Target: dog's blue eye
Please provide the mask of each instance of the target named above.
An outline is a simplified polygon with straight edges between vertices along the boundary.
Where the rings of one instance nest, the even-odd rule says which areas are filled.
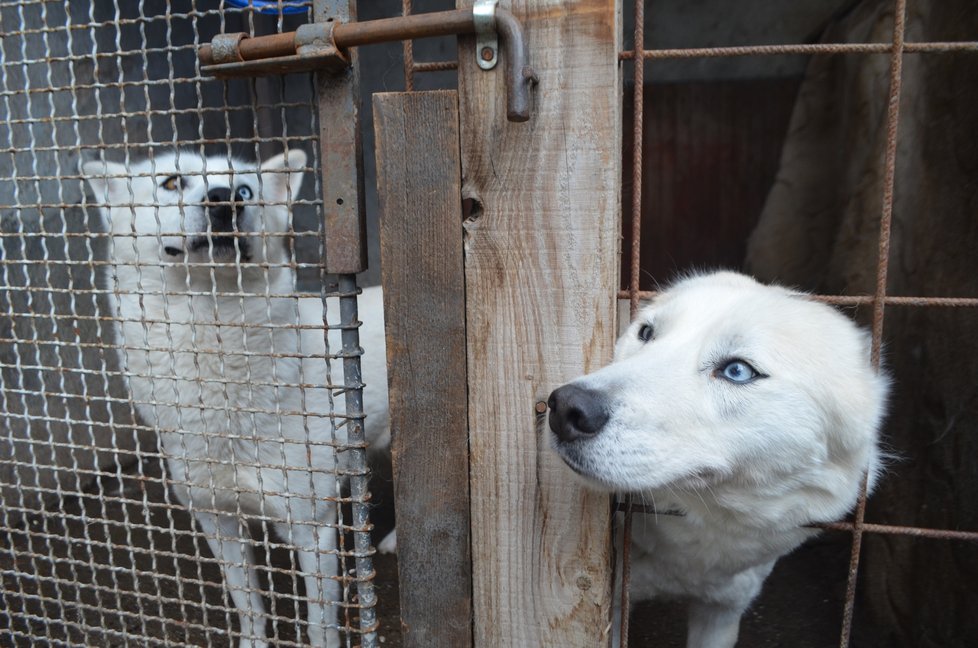
[[[638,333],[638,339],[643,342],[647,342],[651,340],[654,336],[654,327],[650,324],[644,324],[639,328]]]
[[[725,379],[731,382],[740,384],[749,382],[761,375],[750,365],[742,360],[735,359],[728,362],[720,368],[719,375]]]
[[[237,192],[238,199],[243,201],[247,201],[252,199],[253,195],[252,190],[247,186],[243,185],[238,187]]]

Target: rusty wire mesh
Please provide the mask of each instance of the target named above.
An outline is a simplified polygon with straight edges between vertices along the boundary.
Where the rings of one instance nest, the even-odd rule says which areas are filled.
[[[244,588],[267,602],[252,631],[282,645],[305,645],[310,629],[309,602],[325,596],[338,617],[319,619],[338,631],[343,645],[377,645],[370,553],[356,548],[369,545],[356,280],[324,275],[313,84],[308,74],[277,79],[223,82],[199,75],[195,50],[219,31],[280,32],[307,21],[308,3],[291,3],[295,13],[213,0],[56,3],[28,0],[0,4],[0,308],[0,645],[230,645],[246,638],[221,567],[244,567],[243,554],[256,551],[257,579]],[[304,179],[301,192],[284,171],[260,167],[281,151],[307,153],[290,159]],[[223,206],[234,212],[235,226],[221,231],[198,220]],[[211,549],[227,544],[234,550],[217,560]],[[192,463],[210,484],[184,474]],[[210,512],[223,514],[215,525],[200,526]],[[313,547],[302,539],[315,526]]]
[[[632,62],[632,96],[624,99],[632,103],[633,131],[625,134],[625,144],[632,156],[631,201],[624,216],[626,229],[630,230],[630,247],[624,251],[623,278],[619,298],[628,301],[630,314],[634,317],[642,300],[654,297],[657,292],[640,288],[640,278],[643,268],[641,241],[643,234],[656,235],[642,231],[643,199],[643,151],[645,63],[674,59],[742,57],[769,57],[791,55],[825,56],[885,54],[889,56],[885,126],[884,173],[874,290],[872,294],[852,295],[833,294],[813,295],[816,300],[839,306],[871,306],[872,362],[879,368],[886,307],[971,308],[978,306],[978,297],[898,296],[887,294],[887,274],[890,263],[891,226],[893,211],[903,63],[906,55],[933,55],[978,52],[978,42],[906,42],[907,0],[893,0],[893,30],[887,43],[822,43],[675,48],[650,49],[645,32],[647,6],[655,6],[655,0],[635,0],[634,5],[633,49],[619,52],[619,60]],[[851,533],[852,540],[846,589],[841,617],[839,645],[844,648],[850,644],[853,628],[853,613],[860,568],[861,545],[864,534],[885,534],[944,540],[978,541],[978,531],[866,523],[865,519],[867,496],[865,482],[852,520],[811,525],[820,528]],[[629,610],[630,534],[634,512],[655,512],[627,499],[617,507],[623,511],[625,536],[622,587],[620,593],[621,609]],[[629,616],[622,613],[620,630],[624,643],[628,638]]]

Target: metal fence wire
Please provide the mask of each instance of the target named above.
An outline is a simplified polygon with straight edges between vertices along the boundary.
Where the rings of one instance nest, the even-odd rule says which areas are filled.
[[[199,74],[196,48],[219,32],[243,31],[255,35],[291,30],[308,19],[309,3],[188,0],[125,2],[11,0],[0,3],[0,412],[0,643],[7,645],[228,645],[261,632],[279,645],[303,645],[310,636],[309,600],[335,596],[335,623],[343,645],[373,645],[377,640],[370,554],[364,427],[355,278],[325,276],[313,84],[307,75],[223,82]],[[621,299],[635,312],[639,301],[656,294],[641,285],[641,242],[643,205],[646,62],[696,58],[870,55],[889,56],[885,145],[875,288],[870,294],[815,296],[834,305],[871,307],[874,362],[879,359],[887,308],[978,307],[978,297],[895,296],[887,292],[903,65],[906,57],[978,51],[976,42],[907,42],[907,0],[893,0],[894,26],[888,41],[657,49],[645,33],[648,0],[625,3],[634,20],[620,59],[629,71],[633,130],[624,137],[631,156],[631,194],[624,218],[628,244]],[[864,493],[852,520],[820,525],[853,538],[838,645],[850,642],[862,539],[867,533],[975,542],[978,532],[868,523]],[[266,608],[244,629],[225,575],[254,551],[258,581],[244,583],[237,593],[262,595]],[[292,220],[218,229],[210,211],[237,214],[239,209],[290,210]],[[414,43],[404,42],[405,88],[427,87],[415,75],[455,70],[455,61],[415,61]],[[335,546],[307,546],[299,540],[304,515],[319,516],[322,511]],[[262,455],[263,433],[281,434],[282,425],[298,430],[296,455],[280,444]],[[628,529],[637,506],[624,505],[626,536],[620,607],[628,606]],[[288,170],[266,168],[283,151],[304,177],[293,193]],[[218,457],[212,448],[227,441],[251,450]],[[301,564],[296,548],[336,559]],[[208,516],[231,509],[233,525],[208,524]],[[203,239],[191,222],[207,213]],[[411,0],[401,0],[404,15],[415,11]],[[238,541],[243,525],[250,526],[250,540]],[[305,311],[318,312],[318,323],[302,318]],[[269,254],[286,243],[288,256]],[[139,381],[157,387],[139,392]]]
[[[646,11],[660,3],[650,0],[627,3],[632,5],[634,31],[626,36],[626,49],[619,54],[620,61],[631,63],[631,96],[624,97],[631,109],[633,130],[625,134],[625,146],[631,157],[631,200],[625,205],[624,228],[629,245],[623,252],[626,259],[619,298],[628,301],[632,317],[637,312],[641,300],[653,297],[657,293],[642,287],[643,261],[642,236],[656,236],[656,232],[643,232],[643,209],[650,197],[643,194],[643,173],[655,168],[643,162],[646,64],[681,59],[748,57],[764,57],[768,62],[789,55],[826,56],[853,55],[887,55],[889,60],[886,96],[884,161],[877,244],[878,253],[874,271],[876,288],[871,294],[849,295],[836,294],[814,295],[815,299],[839,306],[867,306],[871,308],[872,362],[879,367],[885,316],[889,307],[936,308],[977,307],[978,297],[898,296],[887,294],[887,274],[891,264],[890,253],[900,114],[902,71],[907,56],[948,56],[954,53],[978,53],[978,42],[907,42],[907,0],[892,0],[892,31],[887,42],[857,43],[821,43],[675,48],[658,48],[648,39]],[[857,583],[860,577],[860,559],[862,540],[866,534],[886,534],[945,540],[978,540],[978,532],[869,523],[865,520],[867,496],[865,482],[853,519],[814,526],[851,534],[851,550],[844,603],[840,613],[839,647],[849,646],[853,631],[853,615]],[[620,591],[621,609],[629,610],[629,538],[635,512],[645,510],[641,505],[627,501],[619,506],[624,513],[625,536],[622,586]],[[629,614],[622,614],[621,637],[628,638]]]
[[[309,3],[196,0],[121,2],[23,0],[0,3],[0,532],[0,645],[232,645],[267,640],[279,645],[377,645],[365,433],[357,286],[355,277],[324,274],[316,108],[310,75],[226,82],[199,75],[196,48],[220,32],[268,33],[293,29],[308,19]]]

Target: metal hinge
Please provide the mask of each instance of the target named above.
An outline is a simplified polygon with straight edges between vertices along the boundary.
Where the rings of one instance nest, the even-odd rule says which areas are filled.
[[[202,72],[219,78],[246,77],[316,70],[337,73],[351,65],[347,49],[355,46],[446,35],[477,34],[476,57],[481,69],[494,69],[498,56],[497,36],[502,42],[506,67],[508,120],[516,122],[528,121],[530,112],[530,89],[539,80],[527,61],[527,49],[522,25],[510,12],[497,6],[497,0],[477,0],[473,8],[413,15],[370,21],[344,23],[333,18],[301,26],[294,32],[255,37],[240,33],[218,35],[208,44],[201,46],[198,53]]]

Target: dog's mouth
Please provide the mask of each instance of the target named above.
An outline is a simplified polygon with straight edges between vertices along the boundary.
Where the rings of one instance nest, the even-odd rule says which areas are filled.
[[[583,461],[579,454],[565,444],[554,444],[554,448],[566,466],[571,469],[574,473],[587,482],[592,488],[597,489],[617,492],[621,489],[619,485],[613,483],[604,477],[592,467],[586,466],[587,462]]]
[[[192,253],[202,252],[209,260],[222,262],[239,260],[246,263],[251,260],[250,244],[248,240],[236,236],[216,235],[200,235],[189,240],[188,251]]]
[[[573,472],[588,483],[594,489],[619,493],[638,493],[653,489],[664,489],[686,491],[709,490],[719,485],[728,475],[722,468],[703,467],[691,470],[678,476],[666,477],[659,483],[654,480],[646,483],[637,483],[631,479],[606,474],[599,463],[597,464],[578,448],[572,444],[557,442],[551,445],[565,465]]]

